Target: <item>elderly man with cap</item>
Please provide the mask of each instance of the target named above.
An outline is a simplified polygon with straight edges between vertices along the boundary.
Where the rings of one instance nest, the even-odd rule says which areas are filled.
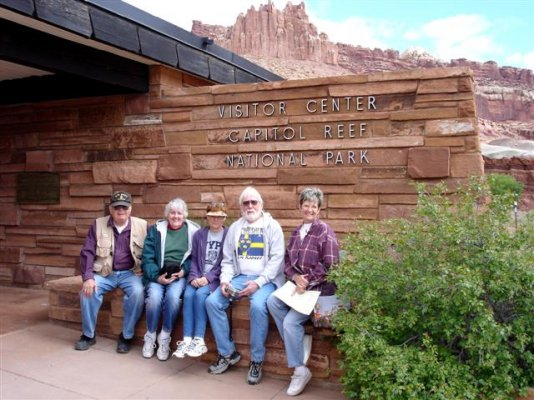
[[[206,217],[208,225],[196,232],[193,238],[191,266],[188,277],[188,284],[185,290],[183,312],[183,340],[177,343],[177,348],[173,355],[178,358],[191,357],[198,357],[207,352],[207,347],[204,340],[208,318],[205,303],[207,297],[220,285],[219,276],[221,272],[222,248],[228,229],[223,225],[228,214],[224,203],[215,202],[208,205],[206,209]]]
[[[91,226],[80,254],[80,265],[83,282],[80,298],[82,319],[82,335],[73,348],[77,350],[86,350],[95,343],[95,329],[98,313],[102,303],[104,294],[117,288],[121,288],[125,292],[124,303],[123,329],[118,339],[117,348],[117,353],[125,353],[129,352],[134,333],[135,326],[142,312],[144,303],[144,288],[141,278],[141,271],[140,267],[143,247],[147,231],[147,221],[131,216],[132,204],[132,198],[130,194],[123,191],[112,193],[109,209],[110,215],[96,219]]]

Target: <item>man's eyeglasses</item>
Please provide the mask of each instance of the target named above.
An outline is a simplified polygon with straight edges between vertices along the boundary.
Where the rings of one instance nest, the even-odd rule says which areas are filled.
[[[129,207],[121,205],[117,205],[119,206],[113,206],[114,210],[127,210]]]
[[[246,200],[248,201],[243,201],[242,204],[243,206],[248,207],[250,205],[255,206],[259,203],[258,202],[257,200]]]

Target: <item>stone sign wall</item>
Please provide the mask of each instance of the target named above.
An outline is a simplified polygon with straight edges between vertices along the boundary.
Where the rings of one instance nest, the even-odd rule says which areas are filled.
[[[202,218],[207,203],[215,199],[228,202],[231,219],[239,215],[237,199],[244,186],[255,185],[264,196],[265,208],[277,218],[287,233],[300,222],[297,200],[299,191],[309,185],[319,186],[326,194],[326,203],[321,216],[341,235],[355,231],[355,221],[408,216],[417,202],[413,181],[433,183],[445,181],[452,190],[470,175],[483,175],[483,168],[476,123],[472,72],[465,68],[434,69],[266,83],[212,86],[206,82],[158,67],[151,70],[151,92],[144,96],[120,96],[44,103],[0,109],[0,202],[0,282],[41,285],[47,279],[76,274],[80,247],[93,218],[103,215],[110,194],[116,190],[129,190],[134,196],[133,215],[147,218],[151,223],[161,217],[164,205],[173,197],[181,197],[189,204],[191,218]],[[17,175],[24,172],[52,172],[60,175],[60,200],[58,204],[20,204],[16,203]]]

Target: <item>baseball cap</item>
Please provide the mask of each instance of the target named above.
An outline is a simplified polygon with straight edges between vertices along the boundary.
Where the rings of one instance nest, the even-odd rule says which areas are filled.
[[[224,203],[213,203],[209,205],[208,204],[206,211],[206,216],[219,216],[226,217],[227,215],[227,209]]]
[[[114,192],[111,197],[110,204],[112,207],[119,206],[123,206],[130,207],[132,202],[132,199],[130,194],[126,192],[122,191],[117,191],[119,192]]]

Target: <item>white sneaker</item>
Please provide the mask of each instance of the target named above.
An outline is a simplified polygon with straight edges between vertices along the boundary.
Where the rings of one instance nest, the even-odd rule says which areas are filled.
[[[303,364],[306,365],[309,358],[311,354],[312,342],[312,335],[306,334],[305,334],[303,339],[304,351]]]
[[[142,354],[144,358],[150,358],[154,356],[156,346],[155,339],[156,338],[152,336],[147,333],[144,336],[144,343],[142,351]]]
[[[160,361],[167,361],[170,356],[170,346],[171,338],[170,336],[165,338],[158,337],[158,342],[157,357]]]
[[[290,396],[295,396],[299,394],[303,391],[307,384],[310,380],[312,376],[310,371],[307,367],[303,374],[299,375],[295,372],[292,376],[291,381],[286,393]]]
[[[183,341],[179,341],[175,344],[177,344],[177,348],[175,352],[173,353],[173,357],[180,358],[185,358],[187,347],[192,343],[190,342]]]
[[[207,347],[204,342],[204,340],[199,338],[196,338],[192,340],[192,341],[187,347],[185,350],[185,354],[186,354],[191,357],[198,357],[204,354],[208,351]]]

